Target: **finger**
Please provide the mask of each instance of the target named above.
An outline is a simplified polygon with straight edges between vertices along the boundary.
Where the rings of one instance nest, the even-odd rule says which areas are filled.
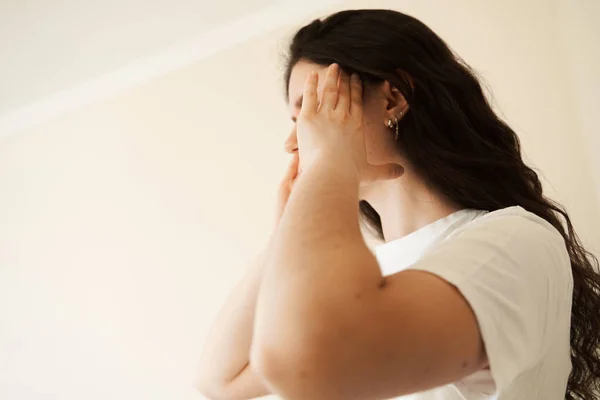
[[[371,165],[363,170],[363,175],[361,180],[364,182],[371,182],[376,181],[396,179],[400,177],[404,174],[404,168],[397,164],[389,163],[391,164],[377,165]]]
[[[363,87],[361,79],[357,73],[353,73],[350,79],[350,114],[359,116],[362,115],[363,99]]]
[[[318,95],[317,91],[318,83],[318,75],[316,71],[312,71],[307,77],[305,83],[302,104],[301,109],[301,113],[308,114],[316,112],[318,107]]]
[[[338,95],[338,88],[339,66],[336,64],[332,64],[328,69],[326,74],[321,101],[320,108],[321,110],[326,109],[333,110],[336,106]]]
[[[293,182],[296,178],[297,178],[300,172],[300,162],[299,155],[295,154],[293,157],[290,167],[290,176]]]
[[[349,113],[350,109],[349,110],[350,102],[350,77],[345,71],[341,71],[339,76],[338,93],[338,97],[337,101],[336,110],[345,111]]]
[[[284,181],[291,181],[295,180],[298,174],[299,164],[299,158],[298,154],[294,154],[287,168],[286,175],[285,173]]]

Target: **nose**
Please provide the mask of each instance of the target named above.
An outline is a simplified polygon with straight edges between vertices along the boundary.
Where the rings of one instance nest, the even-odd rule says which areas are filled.
[[[297,141],[296,128],[294,127],[290,133],[290,134],[284,143],[284,150],[288,153],[293,154],[298,152],[298,146]]]

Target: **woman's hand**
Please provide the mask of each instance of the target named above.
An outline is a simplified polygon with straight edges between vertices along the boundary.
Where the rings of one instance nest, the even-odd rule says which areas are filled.
[[[337,64],[332,64],[327,71],[322,95],[319,103],[317,90],[318,84],[318,76],[316,72],[312,72],[307,78],[304,90],[302,108],[297,121],[298,146],[302,157],[303,168],[307,169],[319,157],[323,157],[337,165],[342,165],[355,174],[361,183],[385,179],[395,179],[403,173],[403,168],[395,164],[379,165],[375,166],[368,163],[364,132],[362,96],[363,91],[360,79],[356,73],[351,76],[341,70]]]
[[[297,153],[292,155],[292,159],[289,164],[286,171],[285,175],[279,186],[277,199],[276,212],[276,226],[278,226],[284,211],[290,195],[294,184],[299,174],[299,157]]]

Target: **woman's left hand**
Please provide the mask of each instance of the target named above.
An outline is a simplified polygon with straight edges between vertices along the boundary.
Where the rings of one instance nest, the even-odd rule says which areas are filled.
[[[298,117],[297,126],[298,147],[300,152],[303,169],[309,168],[317,158],[322,157],[355,173],[361,184],[377,180],[394,179],[403,174],[403,168],[396,164],[372,165],[367,162],[362,97],[363,90],[361,81],[357,73],[350,76],[341,70],[337,64],[332,64],[327,71],[322,95],[319,103],[317,90],[318,84],[318,76],[316,72],[312,72],[307,78],[305,85],[301,111]]]

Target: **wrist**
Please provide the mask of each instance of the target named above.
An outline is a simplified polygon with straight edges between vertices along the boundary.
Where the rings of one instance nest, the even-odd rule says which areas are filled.
[[[347,156],[342,152],[335,152],[321,151],[315,155],[314,161],[312,164],[317,168],[329,171],[337,177],[335,178],[347,180],[358,185],[360,182],[360,173],[357,165],[351,157]]]

